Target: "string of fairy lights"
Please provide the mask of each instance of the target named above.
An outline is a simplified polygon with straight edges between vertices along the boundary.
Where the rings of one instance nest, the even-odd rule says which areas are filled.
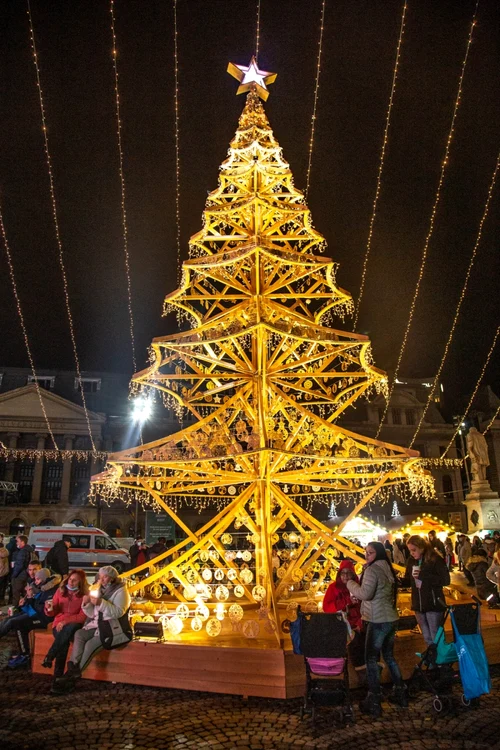
[[[177,0],[173,0],[174,38],[174,111],[175,115],[174,120],[175,150],[176,188],[175,207],[176,215],[176,236],[177,282],[179,285],[181,278],[181,226],[180,201],[180,136],[179,113],[179,80],[178,57],[178,37],[177,14]]]
[[[256,31],[255,54],[255,58],[257,62],[258,60],[260,40],[260,18],[261,4],[261,0],[257,0],[256,7]]]
[[[319,37],[315,84],[313,110],[311,121],[311,133],[309,143],[308,165],[307,170],[305,195],[307,199],[309,191],[311,173],[315,131],[317,106],[319,94],[319,84],[321,69],[322,50],[324,26],[326,4],[326,0],[322,0],[320,24],[320,32]]]
[[[383,140],[378,168],[375,194],[370,221],[367,242],[363,263],[359,295],[355,311],[353,330],[356,331],[357,327],[360,309],[364,291],[368,264],[378,203],[381,191],[382,175],[384,167],[393,104],[396,87],[396,83],[400,59],[401,48],[405,29],[405,21],[407,6],[406,1],[403,4],[400,28],[397,46],[395,63],[393,73],[391,89],[386,117]]]
[[[477,2],[469,31],[464,59],[462,63],[457,93],[454,105],[450,128],[447,137],[444,156],[441,166],[439,178],[430,217],[428,231],[425,239],[421,262],[414,294],[410,306],[409,315],[395,369],[393,378],[376,434],[376,439],[380,435],[397,379],[399,374],[399,370],[407,342],[426,265],[429,246],[434,230],[438,206],[440,202],[445,175],[449,161],[449,157],[451,145],[455,131],[455,124],[459,107],[461,102],[463,82],[464,78],[475,26],[478,4]]]
[[[30,0],[27,0],[27,4],[30,34],[34,65],[36,73],[36,77],[40,108],[46,160],[48,175],[52,210],[58,253],[59,264],[62,277],[65,303],[68,320],[77,377],[80,387],[80,391],[92,450],[96,453],[96,447],[94,441],[83,387],[80,363],[77,349],[70,303],[67,276],[64,259],[63,247],[60,232],[51,157],[49,147],[47,123],[41,81],[41,77],[35,38],[33,20],[31,11]]]
[[[461,428],[462,423],[467,416],[474,400],[487,368],[496,345],[500,332],[500,325],[496,330],[493,340],[480,374],[463,415],[458,421],[457,426],[448,444],[444,450],[441,457],[444,458],[451,447],[455,442],[455,440]],[[485,431],[486,432],[490,427],[497,415],[495,415]]]
[[[500,405],[499,405],[493,415],[485,429],[482,434],[485,435],[491,428],[493,424],[496,420],[498,416],[500,413]]]
[[[487,196],[476,239],[467,270],[464,282],[457,305],[452,324],[440,363],[431,388],[429,392],[428,398],[409,446],[412,447],[422,426],[425,417],[439,383],[439,380],[451,345],[461,309],[466,293],[468,284],[481,239],[485,221],[488,215],[497,175],[500,165],[500,152],[499,152],[488,191]]]
[[[2,234],[9,272],[12,287],[25,345],[33,377],[34,384],[36,389],[43,416],[54,447],[57,451],[58,448],[49,420],[36,374],[33,357],[23,314],[15,276],[12,258],[3,219],[3,213],[0,207],[0,229]]]
[[[126,278],[127,294],[127,301],[132,354],[133,368],[134,372],[137,372],[134,329],[134,322],[132,300],[132,290],[130,264],[130,258],[128,246],[128,230],[126,206],[126,191],[124,169],[124,161],[122,141],[122,125],[119,88],[119,77],[117,63],[117,44],[115,22],[114,4],[115,0],[110,0],[110,7],[112,42],[113,46],[112,51],[112,56],[114,76],[115,107],[117,126],[117,139],[119,162],[119,173],[121,193],[122,235]]]
[[[31,42],[37,83],[54,224],[67,313],[78,381],[92,448],[92,455],[102,458],[105,454],[96,450],[82,383],[80,363],[77,350],[62,241],[60,231],[45,109],[30,0],[27,0]],[[429,245],[434,229],[436,215],[441,196],[458,109],[461,101],[463,82],[476,19],[478,3],[476,4],[461,71],[451,124],[423,252],[421,265],[392,385],[385,406],[376,437],[379,436],[390,401],[405,349],[424,272]],[[114,6],[115,0],[110,0],[111,29],[113,46],[112,54],[117,125],[123,239],[133,364],[136,371],[136,359],[126,204],[126,194],[117,56],[117,45]],[[378,169],[375,195],[372,209],[358,301],[355,311],[354,330],[356,329],[363,295],[377,209],[382,183],[382,178],[403,39],[408,4],[404,1],[391,88]],[[180,134],[177,1],[173,0],[174,34],[174,123],[176,179],[176,196],[175,200],[178,282],[181,274],[180,173]],[[499,153],[470,262],[442,359],[431,392],[410,446],[412,446],[424,420],[451,344],[481,238],[484,222],[487,217],[500,161]],[[59,451],[45,408],[37,377],[16,283],[12,261],[2,217],[0,211],[0,226],[6,251],[11,281],[28,357],[45,421],[56,452],[62,453],[90,453],[86,451]],[[322,0],[311,131],[305,195],[309,192],[321,69],[326,0]],[[261,0],[256,1],[256,24],[255,57],[259,55]],[[467,413],[474,398],[496,343],[500,328],[498,330],[466,412]],[[457,435],[458,429],[441,457],[445,456]],[[498,410],[485,431],[489,429],[498,414]]]

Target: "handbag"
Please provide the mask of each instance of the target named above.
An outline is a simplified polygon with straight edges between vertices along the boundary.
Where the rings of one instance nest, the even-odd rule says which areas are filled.
[[[133,636],[133,632],[129,620],[128,611],[119,618],[104,620],[101,613],[99,613],[98,624],[98,628],[100,640],[104,649],[109,650],[122,646],[131,641]]]

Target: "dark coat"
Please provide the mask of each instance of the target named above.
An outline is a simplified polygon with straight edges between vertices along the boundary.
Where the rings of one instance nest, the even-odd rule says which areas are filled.
[[[157,542],[151,546],[147,552],[148,558],[150,560],[152,560],[161,554],[167,551],[167,547],[164,543]]]
[[[45,566],[49,568],[52,571],[62,576],[68,575],[69,569],[69,564],[68,549],[65,542],[62,539],[57,541],[47,555],[44,562]]]
[[[412,574],[412,569],[416,562],[411,556],[407,562],[405,574],[402,584],[407,587],[411,585],[411,609],[416,612],[443,611],[444,607],[439,600],[444,603],[445,599],[442,587],[450,584],[450,575],[445,562],[436,552],[435,555],[430,561],[423,560],[420,568],[419,579],[422,583],[420,588],[417,588],[416,581]]]
[[[134,541],[134,544],[130,547],[129,551],[131,562],[131,569],[135,568],[137,565],[137,558],[140,550],[140,546],[136,543]]]
[[[22,548],[16,548],[12,555],[12,562],[13,564],[11,576],[12,579],[23,577],[26,579],[28,578],[27,569],[31,559],[32,548],[27,544]]]
[[[484,556],[474,555],[468,561],[466,566],[470,573],[472,574],[479,598],[486,599],[490,594],[495,593],[496,589],[495,585],[488,580],[486,576],[486,573],[489,567],[489,562]]]

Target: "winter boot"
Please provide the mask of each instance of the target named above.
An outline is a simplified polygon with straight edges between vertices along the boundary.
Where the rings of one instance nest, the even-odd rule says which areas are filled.
[[[394,705],[397,705],[401,707],[408,707],[408,690],[406,685],[397,686],[395,684],[387,697],[388,702]]]
[[[64,676],[66,678],[73,678],[73,679],[81,677],[81,671],[79,665],[71,661],[68,661],[67,666],[66,672]]]
[[[359,710],[364,714],[369,715],[375,718],[379,718],[382,714],[381,701],[381,694],[377,692],[377,694],[369,692],[364,700],[359,703]]]

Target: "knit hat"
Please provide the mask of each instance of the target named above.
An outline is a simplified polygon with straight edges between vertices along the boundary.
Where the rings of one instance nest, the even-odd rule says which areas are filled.
[[[119,577],[119,572],[112,566],[104,566],[99,569],[99,573],[105,575],[109,576],[110,578],[115,579]]]
[[[354,564],[351,560],[347,559],[343,559],[340,564],[339,567],[339,571],[346,569],[351,569],[349,570],[355,571]]]
[[[42,569],[36,571],[35,574],[34,578],[40,582],[41,583],[45,583],[51,576],[52,575],[50,569],[46,568],[40,568]]]

